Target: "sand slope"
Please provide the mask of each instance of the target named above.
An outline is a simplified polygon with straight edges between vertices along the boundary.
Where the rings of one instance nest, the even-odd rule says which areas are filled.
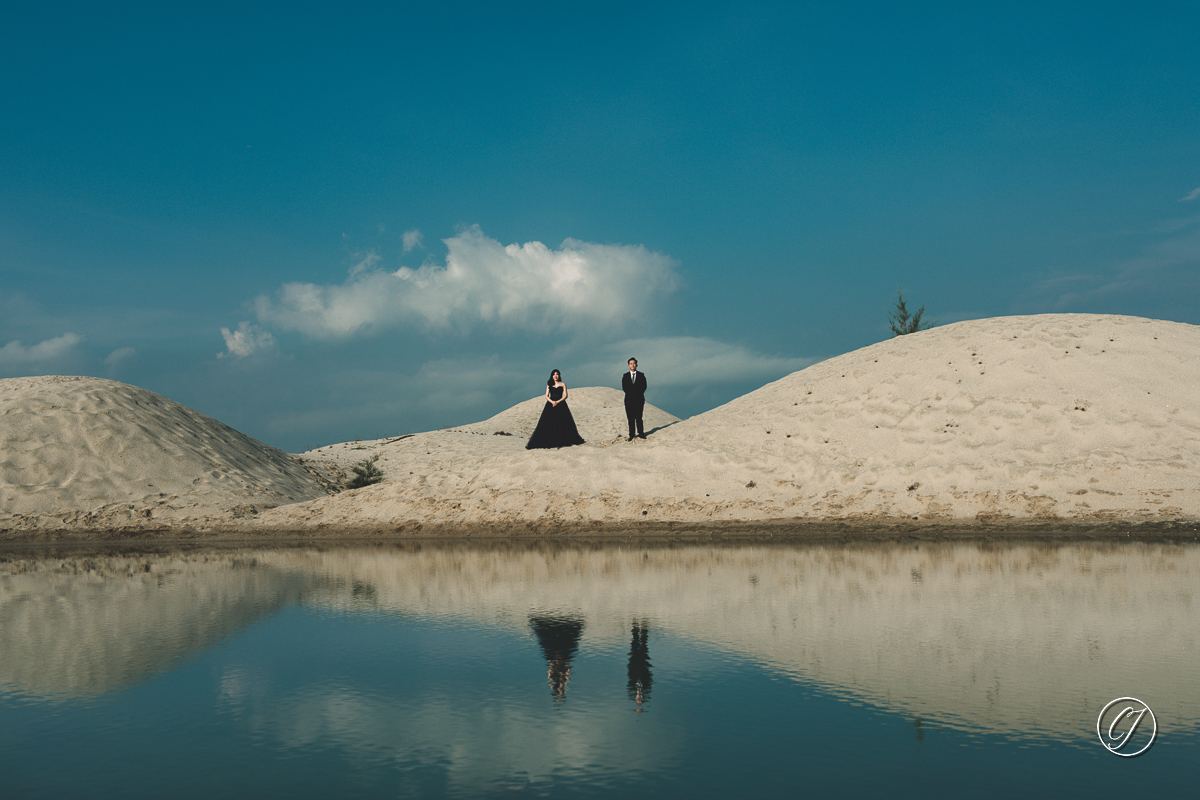
[[[1200,461],[1200,326],[1109,315],[1036,315],[968,321],[886,341],[810,367],[665,432],[663,439],[730,450],[750,462],[772,465],[771,476],[785,495],[789,485],[810,498],[809,508],[818,513],[894,511],[932,516],[1105,516],[1113,512],[1158,516],[1198,516],[1200,506],[1194,480]]]
[[[655,407],[646,408],[648,439],[626,443],[621,393],[607,388],[572,388],[569,402],[587,444],[559,450],[524,450],[543,401],[535,397],[481,423],[391,439],[333,445],[302,455],[311,465],[344,468],[375,455],[387,479],[379,485],[328,496],[294,459],[155,394],[99,379],[49,378],[0,380],[3,461],[0,465],[0,532],[47,527],[36,515],[58,511],[52,526],[101,529],[123,514],[123,526],[188,525],[235,532],[394,533],[447,526],[480,532],[638,524],[832,520],[875,525],[914,520],[953,527],[980,521],[1067,523],[1200,521],[1200,326],[1120,316],[1062,314],[997,318],[958,323],[879,343],[799,371],[719,408],[681,422]]]
[[[1194,477],[1200,469],[1200,326],[1109,315],[1038,315],[968,321],[893,339],[812,366],[718,408],[658,431],[644,442],[527,453],[519,437],[495,437],[483,448],[471,427],[419,435],[387,444],[392,467],[385,484],[267,512],[263,524],[330,530],[363,524],[409,531],[418,524],[485,525],[494,524],[801,519],[875,522],[916,519],[952,523],[981,520],[1158,521],[1200,519],[1200,495]]]
[[[377,465],[386,475],[394,477],[425,449],[430,457],[436,455],[432,450],[444,450],[450,457],[472,460],[498,455],[522,452],[537,423],[545,403],[544,397],[539,396],[520,403],[484,421],[437,431],[376,440],[349,442],[326,446],[303,454],[303,458],[318,461],[331,461],[344,471],[368,458],[379,456]],[[568,406],[587,447],[607,447],[626,441],[628,430],[621,391],[606,387],[569,388]],[[647,402],[643,416],[645,431],[654,434],[681,420]]]
[[[61,525],[117,526],[131,522],[154,525],[229,514],[236,506],[267,507],[325,496],[326,492],[297,459],[238,432],[213,419],[152,392],[118,382],[96,378],[50,377],[0,379],[0,528],[8,516],[18,525],[24,517],[45,517],[39,524],[54,527]]]

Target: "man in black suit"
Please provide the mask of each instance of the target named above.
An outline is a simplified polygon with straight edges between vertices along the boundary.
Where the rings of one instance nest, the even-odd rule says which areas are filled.
[[[636,433],[639,438],[645,438],[642,419],[645,402],[644,396],[647,385],[645,375],[637,370],[637,359],[631,357],[628,361],[629,371],[623,375],[622,388],[624,392],[624,402],[629,428],[629,434],[628,441],[632,441]]]

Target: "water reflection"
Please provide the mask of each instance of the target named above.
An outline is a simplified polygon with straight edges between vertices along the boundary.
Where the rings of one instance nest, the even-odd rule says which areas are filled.
[[[633,621],[627,672],[628,676],[627,690],[629,698],[637,704],[636,711],[641,712],[646,710],[643,706],[650,698],[652,675],[648,644],[649,627],[645,621]]]
[[[144,679],[286,607],[478,625],[537,641],[557,706],[563,702],[581,651],[626,654],[626,695],[639,711],[649,704],[652,682],[649,630],[730,654],[793,680],[912,719],[917,741],[930,724],[1030,738],[1079,741],[1107,700],[1132,693],[1154,707],[1164,732],[1200,724],[1200,632],[1194,622],[1200,602],[1200,548],[1173,544],[945,542],[903,546],[893,543],[705,546],[514,544],[509,545],[415,544],[131,553],[9,550],[0,568],[0,684],[31,696],[100,694]]]
[[[568,617],[542,616],[530,616],[529,623],[536,635],[544,657],[548,665],[547,675],[552,694],[557,702],[564,701],[571,670],[571,662],[577,651],[584,624],[582,620]]]
[[[93,551],[67,548],[30,551],[24,559],[13,552],[0,564],[0,683],[32,696],[51,697],[96,696],[144,681],[284,607],[303,601],[320,579],[315,573],[273,567],[244,552],[202,552],[189,554],[150,552],[126,555],[109,550]]]

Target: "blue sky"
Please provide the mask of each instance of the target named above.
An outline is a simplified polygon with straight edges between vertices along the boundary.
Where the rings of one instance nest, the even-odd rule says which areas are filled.
[[[0,376],[82,374],[113,378],[157,391],[286,450],[478,421],[540,392],[551,368],[560,368],[570,386],[617,385],[627,356],[637,355],[650,380],[649,401],[682,417],[696,414],[816,361],[884,339],[896,289],[941,322],[1041,312],[1123,313],[1200,324],[1200,11],[1195,4],[690,4],[86,3],[7,4],[0,48]]]

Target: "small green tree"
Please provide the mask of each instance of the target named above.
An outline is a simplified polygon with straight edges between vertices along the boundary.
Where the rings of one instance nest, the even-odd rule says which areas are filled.
[[[383,473],[376,465],[380,455],[376,455],[370,458],[366,459],[351,467],[354,477],[347,483],[347,488],[355,489],[379,483],[383,480]]]
[[[889,326],[894,337],[913,333],[933,327],[937,321],[927,321],[922,319],[925,309],[924,305],[912,315],[908,312],[904,298],[897,288],[898,299],[895,305],[895,312],[889,312]]]

